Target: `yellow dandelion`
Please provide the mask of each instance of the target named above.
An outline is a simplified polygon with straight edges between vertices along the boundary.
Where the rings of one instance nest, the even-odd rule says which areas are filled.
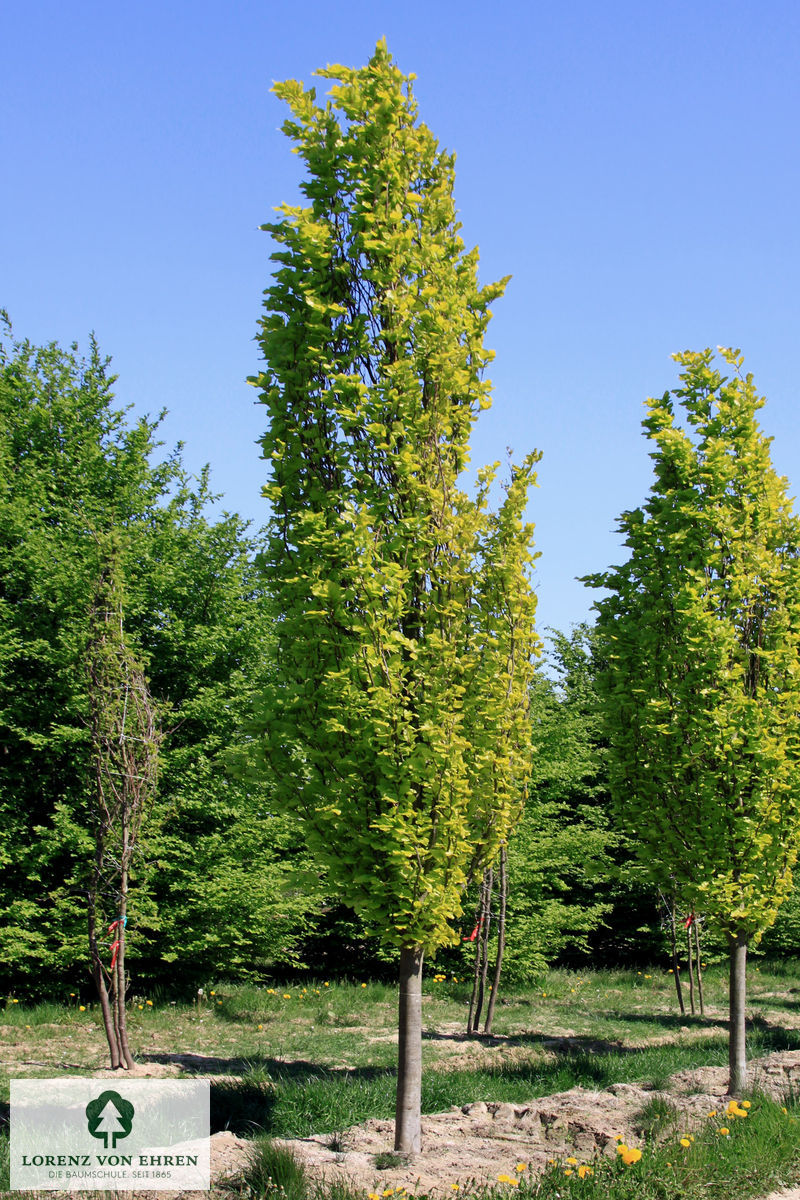
[[[730,1131],[728,1127],[721,1127],[718,1131],[720,1135],[725,1136],[729,1135]]]
[[[259,1024],[257,1027],[259,1031],[262,1031],[263,1029],[263,1024]]]
[[[361,986],[362,988],[366,988],[367,986],[367,984],[366,983],[362,983]]]
[[[578,1164],[578,1159],[573,1156],[569,1156],[571,1157],[567,1157],[566,1162],[569,1165],[574,1166]]]
[[[715,1109],[716,1110],[712,1110],[708,1113],[708,1117],[711,1118],[715,1117],[717,1114],[717,1110]]]
[[[216,995],[216,991],[215,990],[211,990],[209,994],[213,996]]]
[[[585,1164],[578,1167],[578,1174],[580,1179],[594,1175],[593,1168]]]
[[[369,1192],[368,1195],[368,1200],[380,1200],[379,1194],[375,1192]]]
[[[450,1185],[452,1190],[457,1191],[460,1189],[460,1185],[458,1183],[454,1183]]]
[[[572,1168],[568,1168],[564,1170],[564,1175],[568,1177],[572,1175],[574,1173],[573,1172]]]
[[[390,1196],[394,1194],[394,1189],[392,1188],[388,1188],[383,1191],[382,1196],[386,1197]]]
[[[626,1165],[630,1165],[640,1160],[642,1156],[642,1151],[637,1148],[627,1148],[625,1152],[622,1156],[622,1160]]]
[[[690,1147],[691,1143],[688,1138],[684,1138],[680,1139],[680,1145],[687,1148]]]
[[[528,1164],[519,1162],[521,1163],[517,1163],[515,1170],[519,1173],[524,1172],[527,1168]]]
[[[324,982],[323,986],[326,987],[330,987],[329,982]]]
[[[153,1005],[153,1001],[148,999],[146,1002],[146,1005],[152,1007]]]
[[[291,998],[291,994],[287,993],[284,993],[283,996],[284,999],[289,999]]]
[[[139,1010],[143,1010],[143,1006],[144,1007],[142,1004],[138,1004],[138,1006],[137,1006]]]
[[[625,1144],[621,1142],[616,1148],[616,1152],[621,1155],[625,1153],[628,1148]]]
[[[781,1111],[783,1114],[787,1114],[788,1113],[788,1109],[785,1107],[781,1107]]]
[[[749,1100],[745,1100],[741,1102],[741,1107],[745,1109],[747,1109],[751,1108],[751,1103]]]
[[[86,1009],[84,1005],[80,1005],[79,1007],[79,1011],[84,1012],[82,1011],[86,1011]]]

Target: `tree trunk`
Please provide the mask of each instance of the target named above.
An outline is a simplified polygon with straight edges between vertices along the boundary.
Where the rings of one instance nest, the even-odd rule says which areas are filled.
[[[409,1156],[419,1153],[421,1146],[421,1077],[422,1073],[421,1052],[421,983],[423,952],[418,946],[402,949],[400,957],[399,984],[398,1062],[395,1137],[394,1151]]]
[[[675,907],[675,900],[673,896],[670,906],[672,954],[673,970],[676,987],[679,1006],[681,1015],[685,1015],[685,1009],[681,984],[677,950],[677,937]]]
[[[694,921],[694,931],[695,953],[697,982],[699,1001],[700,1015],[704,1017],[704,1002],[703,985],[701,965],[701,958],[699,932],[697,920]]]
[[[696,1015],[695,1004],[695,986],[692,938],[692,931],[691,926],[693,922],[693,916],[690,916],[689,923],[686,930],[687,942],[687,950],[689,981],[689,987],[690,1009],[692,1016]]]
[[[103,965],[97,940],[96,919],[96,906],[94,892],[89,896],[88,915],[88,933],[92,971],[100,1003],[104,1026],[109,1048],[111,1069],[118,1069],[120,1065],[120,1057],[115,1024],[103,971]]]
[[[492,987],[488,1005],[484,1033],[491,1034],[495,1006],[500,982],[505,943],[505,931],[507,900],[507,856],[506,847],[502,845],[500,853],[499,874],[500,878],[500,902],[498,922],[498,938],[497,953]]]
[[[729,1015],[729,1067],[730,1073],[728,1089],[730,1095],[740,1095],[745,1090],[747,1083],[746,1049],[745,1042],[745,1018],[747,939],[743,934],[730,937]]]
[[[127,866],[123,866],[121,876],[119,917],[121,922],[118,927],[119,949],[115,969],[115,982],[117,1026],[121,1065],[130,1070],[135,1064],[127,1040],[126,1005],[125,952],[127,905],[128,875]],[[123,836],[123,850],[127,857],[127,831]]]
[[[473,977],[473,984],[469,1007],[467,1025],[467,1035],[470,1036],[477,1031],[480,1012],[476,1007],[478,998],[479,984],[481,973],[481,959],[482,939],[480,935],[482,926],[484,907],[485,874],[481,883],[474,936],[475,944],[475,955]]]
[[[485,906],[482,928],[478,936],[482,941],[482,954],[481,973],[476,1014],[474,1020],[474,1032],[478,1033],[479,1018],[487,992],[491,914],[491,910],[494,882],[494,871],[490,866],[486,871],[485,877],[486,881]]]

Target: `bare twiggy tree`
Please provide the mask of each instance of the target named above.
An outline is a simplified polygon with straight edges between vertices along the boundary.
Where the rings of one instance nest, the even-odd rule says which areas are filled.
[[[113,546],[100,556],[102,562],[92,607],[86,665],[88,679],[94,779],[95,856],[87,892],[88,935],[93,975],[98,992],[113,1068],[134,1066],[126,1031],[126,982],[125,963],[128,892],[131,865],[143,822],[155,795],[161,734],[155,709],[142,668],[128,644],[124,630],[122,589],[119,579],[118,552]],[[113,936],[109,966],[104,963],[100,936],[105,923]]]

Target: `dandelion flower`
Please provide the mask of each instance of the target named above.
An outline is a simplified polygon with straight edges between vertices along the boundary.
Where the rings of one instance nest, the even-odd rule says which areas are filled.
[[[527,1168],[527,1164],[521,1162],[517,1164],[515,1169],[519,1173],[524,1172]]]
[[[291,994],[286,993],[282,995],[284,999],[289,999],[291,998]]]
[[[146,1002],[146,1005],[152,1007],[153,1005],[153,1001],[148,999]]]
[[[452,1190],[457,1191],[460,1189],[460,1185],[458,1183],[454,1183],[450,1185]]]
[[[573,1172],[572,1168],[568,1168],[564,1170],[564,1175],[568,1177],[572,1175],[574,1173]]]
[[[361,986],[362,988],[366,988],[367,986],[367,984],[366,983],[362,983]]]
[[[721,1127],[718,1131],[720,1135],[725,1136],[729,1135],[730,1131],[728,1127]]]
[[[84,1005],[80,1005],[79,1007],[79,1011],[83,1012],[87,1010],[86,1009]]]
[[[628,1148],[624,1142],[622,1142],[616,1146],[616,1152],[621,1155],[625,1153]]]
[[[263,1024],[259,1024],[257,1028],[258,1028],[259,1032],[263,1030]]]
[[[715,1109],[716,1110],[712,1110],[708,1113],[708,1117],[711,1118],[715,1117],[717,1114],[717,1110]]]
[[[578,1164],[578,1159],[573,1156],[571,1156],[566,1159],[567,1164],[574,1166]]]
[[[642,1156],[642,1151],[637,1148],[626,1148],[626,1149],[622,1156],[622,1160],[626,1165],[630,1165],[640,1160]]]
[[[745,1100],[741,1102],[741,1107],[745,1109],[747,1109],[751,1108],[751,1103],[749,1100]]]
[[[578,1174],[581,1179],[594,1174],[593,1168],[585,1164],[583,1164],[578,1167]]]
[[[687,1148],[690,1147],[691,1143],[688,1138],[684,1138],[680,1139],[680,1145]]]
[[[379,1194],[375,1192],[369,1192],[368,1195],[368,1200],[380,1200]]]

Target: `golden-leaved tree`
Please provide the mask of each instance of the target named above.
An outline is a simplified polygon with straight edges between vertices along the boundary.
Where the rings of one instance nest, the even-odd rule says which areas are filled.
[[[644,431],[652,443],[655,477],[647,504],[622,515],[620,526],[630,553],[627,563],[589,580],[611,592],[598,602],[598,644],[605,663],[599,679],[610,746],[611,785],[621,822],[637,838],[649,870],[660,884],[672,887],[727,934],[730,947],[730,1091],[740,1093],[746,1083],[745,1034],[745,972],[747,948],[772,923],[791,883],[800,840],[800,524],[787,495],[787,481],[772,468],[769,443],[755,417],[763,404],[737,350],[721,350],[730,376],[714,368],[712,351],[675,355],[683,368],[681,388],[649,402]],[[688,425],[682,429],[675,418],[675,398],[682,404]]]
[[[279,220],[265,227],[278,245],[262,323],[263,373],[255,380],[270,418],[262,449],[271,466],[269,542],[263,559],[275,612],[276,672],[260,710],[261,743],[280,806],[303,820],[311,848],[344,895],[385,943],[401,951],[396,1150],[413,1154],[420,1146],[422,956],[457,940],[463,890],[470,876],[498,853],[520,813],[529,767],[528,689],[537,645],[533,625],[535,598],[529,580],[532,528],[523,518],[537,453],[512,468],[497,512],[489,509],[489,492],[498,464],[479,472],[474,496],[460,488],[475,416],[491,402],[483,371],[492,354],[482,346],[491,301],[503,292],[504,283],[478,287],[476,251],[464,251],[453,201],[454,163],[418,118],[410,85],[381,42],[363,69],[329,67],[317,73],[335,82],[326,104],[294,80],[274,87],[293,113],[284,126],[308,169],[302,188],[307,204],[281,207]]]

